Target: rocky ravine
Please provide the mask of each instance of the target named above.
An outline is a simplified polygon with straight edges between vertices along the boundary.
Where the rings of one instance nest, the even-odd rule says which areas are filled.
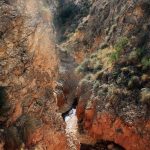
[[[29,0],[25,1],[21,0],[15,0],[11,1],[0,1],[0,56],[0,106],[1,142],[1,149],[9,150],[24,149],[49,149],[47,150],[69,149],[68,138],[65,133],[65,125],[60,114],[56,112],[57,108],[53,94],[53,88],[55,84],[54,82],[57,76],[57,63],[58,65],[57,53],[55,49],[55,33],[52,21],[52,13],[53,9],[50,9],[49,5],[50,4],[43,0],[35,1],[37,0]]]
[[[78,66],[75,71],[79,79],[79,83],[75,91],[78,104],[77,109],[78,126],[80,143],[89,144],[93,144],[94,140],[98,143],[102,140],[107,141],[111,141],[121,146],[126,149],[131,150],[137,149],[142,150],[148,150],[150,146],[150,123],[149,119],[150,115],[149,109],[150,91],[150,71],[149,30],[149,10],[150,2],[146,0],[128,1],[119,1],[121,0],[109,1],[105,0],[87,1],[81,0],[77,1],[64,1],[64,6],[62,3],[59,8],[60,10],[56,16],[56,31],[58,31],[57,36],[62,38],[59,40],[61,47],[71,54],[74,58]],[[84,149],[84,145],[82,145],[80,149]],[[96,149],[96,143],[94,148]]]
[[[150,39],[149,34],[150,2],[147,0],[116,0],[112,1],[104,0],[63,0],[58,1],[50,0],[1,0],[0,3],[0,126],[0,149],[9,150],[25,149],[46,150],[77,150],[106,149],[115,150],[119,149],[136,150],[149,150],[150,144],[150,113],[149,109],[150,99]]]

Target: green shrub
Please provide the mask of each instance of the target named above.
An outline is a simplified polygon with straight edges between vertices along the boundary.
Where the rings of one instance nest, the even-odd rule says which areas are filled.
[[[148,57],[143,57],[141,61],[142,64],[144,68],[146,68],[150,67],[150,57],[146,56]]]
[[[75,70],[75,72],[80,73],[95,73],[103,68],[102,67],[102,66],[100,62],[97,58],[98,57],[93,55],[91,59],[91,56],[90,58],[86,58]]]
[[[119,57],[119,55],[117,51],[116,51],[112,53],[111,53],[110,57],[110,61],[113,62],[114,62],[118,61]]]
[[[117,41],[117,42],[114,47],[117,52],[120,53],[127,45],[129,41],[127,37],[123,37],[121,38]]]
[[[110,56],[110,60],[111,62],[115,62],[118,61],[119,57],[121,53],[125,48],[127,45],[129,41],[127,37],[124,37],[120,38],[117,42],[114,47],[115,48],[115,52],[113,52]]]
[[[139,57],[143,56],[146,50],[144,49],[146,48],[140,48],[136,49],[136,50]]]

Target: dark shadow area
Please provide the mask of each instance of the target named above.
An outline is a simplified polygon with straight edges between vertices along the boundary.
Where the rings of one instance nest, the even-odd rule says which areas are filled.
[[[6,87],[0,87],[0,109],[4,106],[6,97],[5,88]]]
[[[90,6],[89,7],[88,2],[76,4],[75,5],[74,1],[60,1],[56,13],[54,15],[54,25],[56,29],[57,33],[57,39],[59,43],[63,42],[68,39],[68,35],[71,33],[74,33],[80,22],[80,19],[84,17],[88,14]]]
[[[8,115],[7,112],[9,111],[10,107],[7,101],[6,87],[4,87],[0,86],[0,116],[6,117]],[[1,123],[0,125],[2,125]]]
[[[113,142],[107,141],[101,141],[95,144],[96,145],[91,145],[81,144],[80,150],[126,150],[124,148],[117,144]]]
[[[73,2],[69,2],[67,3],[61,3],[59,7],[58,8],[57,14],[54,15],[54,24],[57,31],[57,36],[58,42],[62,42],[66,40],[67,38],[65,34],[66,30],[67,32],[71,32],[75,29],[71,28],[70,29],[71,24],[74,24],[74,26],[76,21],[75,20],[77,13],[78,15],[79,9]],[[76,28],[75,26],[74,28]]]

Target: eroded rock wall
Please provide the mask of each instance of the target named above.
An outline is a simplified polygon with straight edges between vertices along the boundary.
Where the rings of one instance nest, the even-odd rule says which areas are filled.
[[[149,62],[150,58],[149,41],[150,43],[149,34],[149,7],[150,3],[146,0],[142,1],[141,0],[133,1],[131,0],[127,1],[121,0],[109,1],[105,0],[84,1],[71,1],[74,9],[76,13],[70,12],[72,14],[64,16],[69,8],[64,6],[59,16],[63,21],[64,26],[60,28],[63,39],[59,41],[62,48],[66,50],[75,60],[78,66],[75,70],[80,79],[81,79],[75,92],[78,99],[77,111],[78,123],[78,127],[80,135],[79,138],[81,143],[89,143],[89,140],[93,144],[93,140],[99,140],[113,141],[126,149],[132,150],[137,149],[142,150],[140,149],[149,150],[150,141],[150,136],[149,120],[150,116],[149,105],[150,71],[149,73],[150,64]],[[93,137],[92,141],[89,137],[87,141],[88,136]],[[84,12],[82,16],[80,12]],[[73,18],[78,18],[77,20]]]
[[[55,33],[52,18],[53,17],[51,8],[47,2],[43,0],[38,1],[34,0],[29,0],[25,1],[21,0],[16,0],[12,1],[1,1],[0,8],[1,17],[0,18],[0,86],[1,94],[0,98],[1,104],[0,116],[1,132],[1,149],[14,150],[22,148],[35,149],[63,149],[68,150],[67,138],[65,134],[65,126],[61,117],[56,111],[57,107],[53,95],[53,91],[54,81],[57,76],[57,53],[55,49]]]

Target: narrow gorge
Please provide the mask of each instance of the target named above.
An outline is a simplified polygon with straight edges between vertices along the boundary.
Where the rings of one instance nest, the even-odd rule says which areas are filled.
[[[150,0],[0,0],[0,150],[150,150],[150,50]]]

